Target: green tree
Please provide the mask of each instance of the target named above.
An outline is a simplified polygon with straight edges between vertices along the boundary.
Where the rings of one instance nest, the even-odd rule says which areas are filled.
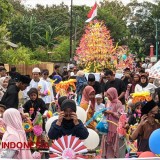
[[[16,49],[11,48],[7,50],[4,51],[2,55],[2,60],[4,63],[13,64],[11,65],[18,64],[37,64],[38,62],[38,61],[31,59],[31,57],[33,53],[30,49],[23,46],[20,47]]]
[[[11,2],[10,4],[8,0],[0,0],[0,25],[1,25],[9,20],[12,15],[13,7],[11,4]]]
[[[69,62],[70,58],[69,56],[70,46],[70,42],[69,37],[67,37],[61,36],[57,38],[59,42],[60,43],[56,46],[55,47],[53,50],[53,52],[50,57],[51,57],[51,61],[56,61],[54,60],[60,61]]]
[[[121,3],[123,2],[114,1],[108,2],[110,1],[105,1],[103,2],[102,2],[99,9],[98,10],[98,20],[103,20],[110,31],[112,36],[114,40],[114,42],[119,42],[121,38],[125,37],[125,36],[129,35],[129,31],[127,27],[127,19],[130,13],[130,8],[127,6],[125,6]]]
[[[140,42],[143,53],[143,54],[148,55],[150,51],[149,52],[151,43],[152,44],[155,46],[156,41],[155,37],[156,33],[156,29],[155,24],[157,19],[160,19],[159,8],[160,10],[160,3],[155,4],[147,2],[139,3],[137,1],[133,1],[127,5],[131,9],[131,13],[128,21],[130,22],[129,26],[128,26],[130,30],[131,36],[136,36],[140,37],[138,41],[140,41],[142,42]],[[135,47],[134,53],[138,53],[138,48],[136,49]],[[158,28],[158,33],[160,30],[158,26]],[[158,42],[160,39],[160,37],[158,37]],[[142,41],[140,40],[144,40]]]

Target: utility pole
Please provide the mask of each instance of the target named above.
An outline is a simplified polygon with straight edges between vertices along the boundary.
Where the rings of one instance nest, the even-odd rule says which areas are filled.
[[[74,37],[74,52],[76,50],[76,46],[77,34],[77,19],[78,15],[76,13],[75,18],[75,24]]]
[[[156,56],[158,62],[158,23],[157,18],[155,23],[156,27]]]
[[[73,0],[71,0],[71,4],[70,13],[70,61],[72,61],[72,35],[73,21],[73,17],[72,19],[73,12],[73,8],[72,10],[73,6]]]

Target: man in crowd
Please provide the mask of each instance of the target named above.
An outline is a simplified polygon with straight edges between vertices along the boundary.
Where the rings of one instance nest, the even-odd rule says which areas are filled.
[[[124,70],[124,74],[122,78],[121,78],[124,83],[126,88],[127,88],[127,85],[132,82],[132,80],[130,68],[125,68]]]
[[[67,70],[67,66],[64,66],[63,68],[62,79],[63,81],[68,80],[69,75]]]
[[[11,66],[11,70],[9,71],[9,75],[13,81],[17,82],[20,76],[20,72],[19,74],[16,70],[16,67],[15,66]]]
[[[60,66],[59,65],[55,65],[54,68],[54,72],[48,77],[52,79],[54,79],[52,78],[56,75],[62,76],[59,72]]]
[[[94,94],[101,94],[102,93],[101,88],[101,86],[99,82],[95,80],[95,75],[93,74],[89,74],[88,77],[88,85],[92,86],[94,89],[96,93]]]
[[[125,96],[126,88],[124,83],[121,79],[115,78],[115,76],[111,70],[106,70],[105,74],[106,78],[108,81],[107,81],[105,86],[105,90],[106,92],[109,88],[113,87],[116,88],[116,89],[118,93],[118,97],[119,95],[118,99],[122,102],[123,106],[125,103]]]
[[[10,108],[14,108],[18,109],[19,99],[18,95],[20,90],[23,91],[28,87],[26,86],[29,86],[31,79],[29,77],[22,75],[21,75],[18,81],[19,82],[17,82],[14,84],[9,86],[1,101],[1,104],[5,105],[7,109]]]
[[[0,70],[0,77],[5,77],[7,74],[7,72],[5,68],[3,67],[1,67]]]

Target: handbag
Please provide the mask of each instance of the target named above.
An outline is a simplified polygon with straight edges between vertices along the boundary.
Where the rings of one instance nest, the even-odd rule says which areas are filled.
[[[99,123],[97,124],[96,128],[99,132],[99,133],[104,135],[108,133],[108,126],[107,117],[103,115],[103,117]]]

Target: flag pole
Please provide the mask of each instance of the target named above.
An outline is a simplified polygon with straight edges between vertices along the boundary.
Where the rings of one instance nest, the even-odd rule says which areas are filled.
[[[73,8],[72,10],[73,6],[73,0],[71,0],[71,6],[70,10],[71,8],[70,13],[70,61],[72,61],[72,36],[73,22],[73,17],[72,19],[73,15],[72,17],[73,13]]]

